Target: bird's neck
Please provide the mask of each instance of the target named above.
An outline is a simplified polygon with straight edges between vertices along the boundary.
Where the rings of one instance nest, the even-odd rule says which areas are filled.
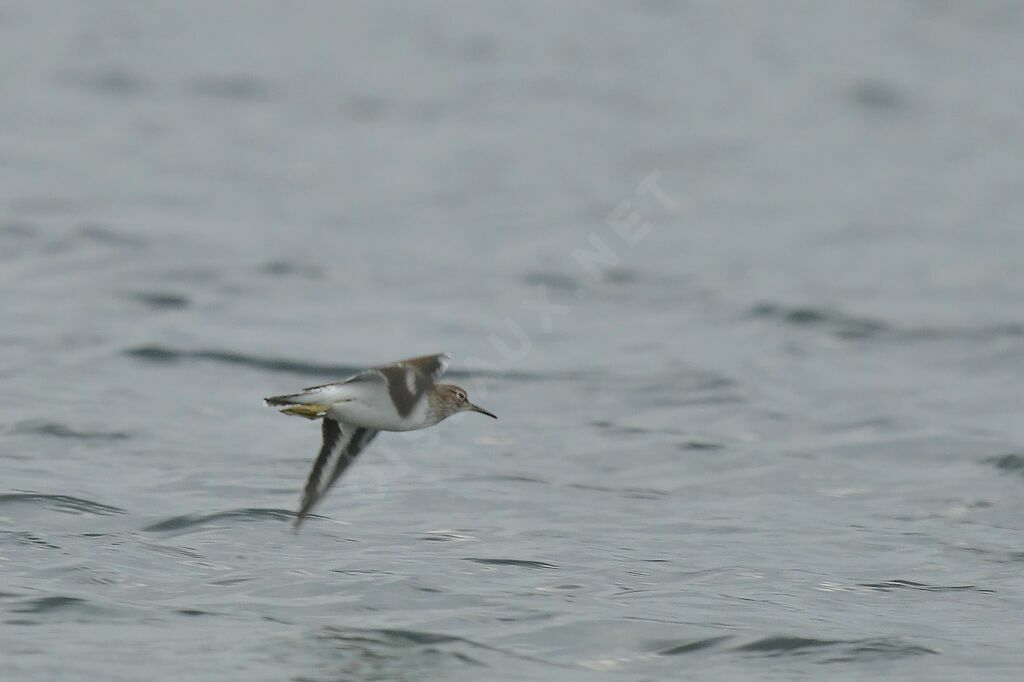
[[[452,413],[447,404],[439,394],[435,391],[431,391],[427,395],[425,414],[426,421],[431,425],[437,424],[447,418]]]

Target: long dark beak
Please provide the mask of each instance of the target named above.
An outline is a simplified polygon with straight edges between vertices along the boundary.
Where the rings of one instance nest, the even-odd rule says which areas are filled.
[[[495,419],[499,419],[496,415],[478,406],[470,403],[469,405],[469,409],[476,412],[480,413]]]

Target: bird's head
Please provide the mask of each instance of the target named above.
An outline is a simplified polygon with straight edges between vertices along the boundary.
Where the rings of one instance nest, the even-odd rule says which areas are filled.
[[[434,392],[441,407],[445,417],[461,412],[477,412],[496,419],[496,415],[476,405],[469,401],[467,392],[459,386],[448,384],[437,384],[434,388]]]

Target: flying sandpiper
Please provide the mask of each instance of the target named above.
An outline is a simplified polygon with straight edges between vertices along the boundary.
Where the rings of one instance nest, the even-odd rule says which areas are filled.
[[[382,431],[408,431],[430,427],[457,413],[472,411],[497,419],[496,415],[470,402],[466,390],[454,385],[436,383],[448,367],[451,357],[445,353],[414,358],[366,370],[342,381],[306,388],[299,393],[265,398],[265,404],[272,406],[284,406],[282,413],[322,421],[322,446],[307,480],[293,528],[296,532],[303,520],[360,453]]]

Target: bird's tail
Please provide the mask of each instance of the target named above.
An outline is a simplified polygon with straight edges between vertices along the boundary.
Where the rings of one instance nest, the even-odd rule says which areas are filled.
[[[328,407],[324,405],[295,405],[279,410],[284,414],[303,417],[312,420],[318,419],[324,417]]]
[[[286,405],[286,407],[280,411],[284,414],[303,417],[312,420],[318,419],[324,416],[329,406],[324,404],[305,402],[309,397],[305,394],[294,394],[269,397],[265,399],[265,403],[269,406],[277,406]]]
[[[264,399],[266,405],[270,406],[289,405],[300,404],[305,402],[304,398],[306,394],[300,393],[299,394],[283,395],[268,397]]]

